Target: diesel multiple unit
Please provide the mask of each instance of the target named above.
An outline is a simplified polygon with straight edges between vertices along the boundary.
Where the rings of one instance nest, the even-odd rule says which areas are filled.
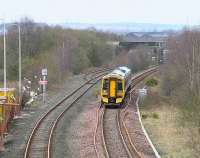
[[[129,68],[125,67],[118,67],[118,68],[114,70],[110,73],[102,78],[101,85],[101,104],[104,105],[120,105],[123,103],[125,95],[127,91],[130,87],[131,77],[131,71]]]

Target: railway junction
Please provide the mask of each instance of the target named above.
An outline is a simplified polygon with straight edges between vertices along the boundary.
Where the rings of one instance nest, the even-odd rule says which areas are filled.
[[[143,130],[137,104],[136,105],[137,95],[135,86],[146,77],[156,72],[157,70],[157,68],[152,68],[137,74],[133,75],[131,82],[131,88],[122,108],[106,108],[101,106],[99,100],[93,92],[99,90],[99,82],[103,76],[111,71],[111,69],[107,69],[97,70],[80,76],[79,82],[79,86],[73,87],[62,95],[53,100],[49,100],[44,106],[26,109],[22,111],[23,118],[14,120],[16,131],[12,131],[12,133],[16,138],[11,143],[15,149],[15,151],[6,151],[1,156],[7,158],[6,153],[10,152],[9,157],[13,157],[14,155],[18,155],[17,157],[31,158],[32,157],[36,158],[65,157],[107,157],[120,157],[157,158],[159,155],[149,139],[145,134]],[[62,92],[66,91],[65,86]],[[9,144],[6,147],[12,148]],[[22,128],[27,130],[25,132]]]

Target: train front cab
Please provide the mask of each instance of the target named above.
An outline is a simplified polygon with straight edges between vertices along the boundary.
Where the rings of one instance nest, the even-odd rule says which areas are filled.
[[[101,88],[102,86],[101,91],[101,104],[106,106],[108,105],[112,105],[116,106],[117,105],[121,105],[123,101],[124,95],[124,80],[120,78],[104,78],[103,80],[102,78]]]

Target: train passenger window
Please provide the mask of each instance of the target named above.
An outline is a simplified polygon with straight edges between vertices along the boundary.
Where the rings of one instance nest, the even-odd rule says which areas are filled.
[[[123,90],[122,83],[121,81],[117,81],[117,90],[122,91]]]
[[[105,79],[103,82],[103,89],[106,90],[109,88],[109,83],[108,79]]]

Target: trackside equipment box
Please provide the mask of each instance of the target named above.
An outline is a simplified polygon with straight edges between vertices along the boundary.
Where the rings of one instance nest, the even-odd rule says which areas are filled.
[[[5,92],[4,88],[0,88],[0,135],[4,134],[4,133],[8,132],[8,124],[10,120],[14,117],[15,113],[16,106],[11,105],[14,104],[16,102],[15,95],[15,91],[17,91],[13,88],[7,88]]]

